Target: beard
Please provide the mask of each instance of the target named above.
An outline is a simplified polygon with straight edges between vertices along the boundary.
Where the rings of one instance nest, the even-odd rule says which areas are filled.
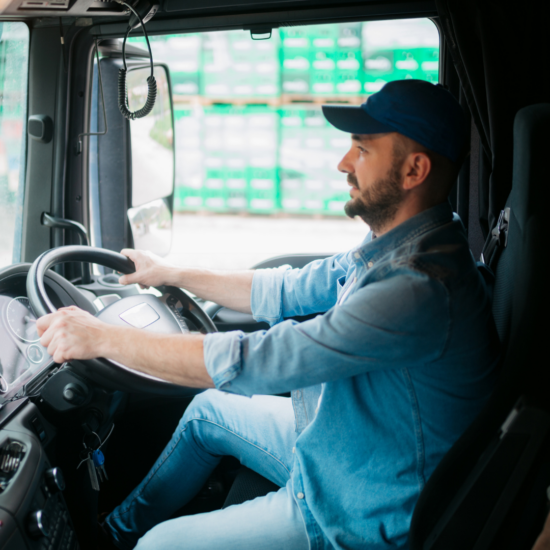
[[[360,195],[347,202],[344,208],[346,215],[351,218],[358,216],[377,234],[394,219],[399,207],[404,200],[405,192],[401,186],[402,178],[400,170],[402,165],[402,159],[396,159],[385,177],[374,181],[369,187],[361,191]],[[355,174],[348,174],[347,181],[359,190],[358,182]]]

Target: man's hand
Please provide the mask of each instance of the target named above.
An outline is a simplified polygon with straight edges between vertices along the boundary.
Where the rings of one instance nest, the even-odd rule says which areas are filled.
[[[171,284],[172,280],[171,273],[176,269],[172,265],[166,262],[156,255],[150,252],[146,251],[130,249],[123,249],[121,253],[129,258],[135,264],[136,272],[120,277],[119,282],[125,285],[138,283],[143,287],[157,286],[165,284]]]
[[[56,313],[44,316],[37,320],[37,329],[41,345],[45,347],[56,363],[61,363],[75,359],[89,359],[102,356],[102,342],[108,337],[109,326],[90,314],[74,306],[59,309]]]
[[[76,359],[84,360],[99,357],[105,357],[142,372],[150,374],[180,385],[201,388],[215,387],[204,362],[203,335],[165,335],[127,327],[109,325],[77,307],[71,306],[40,318],[36,323],[41,345],[45,346],[57,364]]]

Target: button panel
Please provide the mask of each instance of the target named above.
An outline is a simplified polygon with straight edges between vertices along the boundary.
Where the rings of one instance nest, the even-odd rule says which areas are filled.
[[[38,532],[35,530],[30,534],[35,538],[40,538],[41,546],[41,550],[78,550],[79,546],[73,529],[68,511],[60,492],[52,492],[47,475],[48,470],[44,475],[40,486],[40,490],[34,498],[34,510],[28,518],[33,518],[39,512],[44,524],[48,526],[45,532]]]

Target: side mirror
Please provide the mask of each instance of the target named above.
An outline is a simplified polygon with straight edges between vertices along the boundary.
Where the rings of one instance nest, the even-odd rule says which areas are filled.
[[[154,70],[158,90],[154,110],[144,118],[131,121],[130,128],[131,178],[129,208],[127,212],[134,247],[151,251],[161,256],[167,255],[170,251],[172,239],[172,226],[175,171],[174,121],[169,71],[165,65],[155,65]],[[129,109],[133,111],[139,109],[144,105],[147,95],[146,79],[150,74],[150,66],[129,68],[127,80]]]

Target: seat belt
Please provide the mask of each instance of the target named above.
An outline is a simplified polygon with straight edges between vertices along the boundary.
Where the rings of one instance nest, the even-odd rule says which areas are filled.
[[[480,261],[476,262],[477,267],[485,283],[491,302],[492,302],[496,268],[498,261],[503,250],[507,245],[510,214],[510,208],[507,207],[501,211],[495,227],[491,232],[486,241],[480,256]]]
[[[506,207],[501,211],[497,222],[490,234],[483,248],[480,259],[481,263],[485,265],[494,272],[499,258],[502,251],[507,245],[509,223],[510,217],[510,208]]]

